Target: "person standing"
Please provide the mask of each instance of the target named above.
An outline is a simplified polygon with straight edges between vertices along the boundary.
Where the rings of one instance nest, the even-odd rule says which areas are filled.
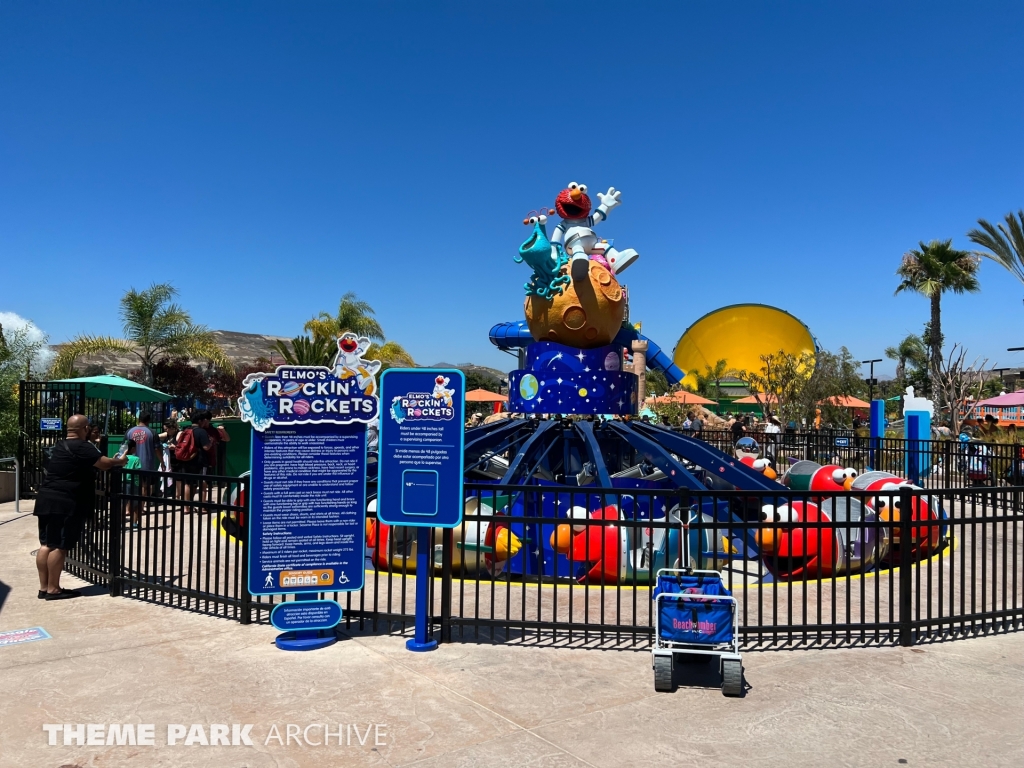
[[[93,480],[95,470],[105,471],[126,465],[126,459],[105,457],[88,439],[89,428],[87,416],[76,414],[67,419],[67,438],[54,444],[46,463],[33,514],[37,516],[40,546],[36,554],[36,564],[40,582],[39,599],[56,600],[77,597],[81,593],[60,587],[60,579],[67,554],[78,542],[83,524],[92,512],[95,493]]]
[[[689,415],[693,437],[701,438],[704,424],[699,412]]]
[[[155,435],[150,428],[151,414],[146,411],[139,415],[136,426],[128,430],[125,435],[125,439],[135,444],[135,455],[138,456],[140,469],[148,471],[157,471],[159,464],[159,447]]]
[[[159,468],[161,451],[159,443],[154,433],[150,428],[151,416],[150,412],[142,412],[138,417],[136,426],[126,431],[125,440],[134,448],[128,455],[134,454],[137,458],[137,462],[130,460],[127,466],[129,470],[143,470],[142,474],[136,473],[129,480],[137,495],[148,496],[152,494],[155,477],[147,473],[154,472]],[[137,526],[139,509],[142,504],[141,500],[136,500],[133,521]]]
[[[743,417],[737,416],[729,428],[732,434],[732,439],[734,444],[741,438],[743,437],[746,430]]]

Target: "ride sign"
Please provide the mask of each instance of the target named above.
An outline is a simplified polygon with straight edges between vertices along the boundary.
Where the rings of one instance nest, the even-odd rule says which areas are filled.
[[[378,416],[375,376],[381,363],[362,359],[370,341],[347,333],[338,340],[338,352],[333,369],[322,366],[279,366],[274,373],[249,374],[238,402],[242,420],[252,423],[251,499],[248,523],[248,589],[255,595],[359,590],[363,587],[366,495],[366,426]]]
[[[379,436],[378,519],[388,525],[417,527],[415,634],[406,643],[407,649],[417,652],[430,651],[438,645],[431,637],[428,622],[428,598],[432,568],[430,553],[431,528],[454,528],[462,522],[463,504],[465,376],[460,370],[420,369],[388,369],[381,377],[381,399],[387,413],[381,415]]]
[[[387,412],[381,416],[379,450],[378,517],[385,524],[417,527],[454,528],[462,522],[463,502],[465,376],[460,370],[420,369],[388,369],[381,377],[381,400]]]

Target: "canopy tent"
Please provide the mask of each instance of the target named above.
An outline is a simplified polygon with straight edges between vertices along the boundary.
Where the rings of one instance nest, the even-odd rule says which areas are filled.
[[[85,384],[85,397],[107,400],[107,409],[104,427],[104,434],[108,433],[110,405],[111,401],[144,402],[165,402],[171,400],[172,396],[158,391],[144,385],[116,375],[102,375],[72,379],[56,380],[53,383],[66,383]]]
[[[852,396],[844,395],[829,397],[824,401],[822,401],[838,407],[860,409],[868,409],[871,407],[869,403]]]
[[[130,402],[165,402],[171,400],[172,396],[158,391],[144,385],[116,375],[100,375],[102,376],[85,377],[73,379],[55,380],[54,383],[73,383],[86,385],[85,396],[91,398],[110,400],[122,400]]]
[[[974,403],[974,407],[995,407],[1000,408],[1024,406],[1024,390],[1020,390],[1011,393],[1007,393]]]
[[[648,398],[646,403],[653,404],[672,404],[695,405],[717,405],[717,402],[703,397],[695,393],[684,390],[680,390],[666,395]]]
[[[466,402],[508,402],[508,396],[478,388],[466,392],[465,397]]]

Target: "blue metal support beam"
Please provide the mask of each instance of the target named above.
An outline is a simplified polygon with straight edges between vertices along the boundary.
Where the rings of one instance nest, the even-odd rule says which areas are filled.
[[[594,432],[594,423],[587,421],[582,421],[575,424],[575,430],[583,439],[588,449],[591,460],[596,468],[597,476],[600,486],[604,488],[612,488],[611,478],[598,442]]]

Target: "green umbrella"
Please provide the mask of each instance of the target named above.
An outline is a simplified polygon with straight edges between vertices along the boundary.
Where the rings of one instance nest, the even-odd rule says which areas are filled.
[[[112,400],[121,400],[131,402],[167,402],[172,396],[125,378],[113,375],[99,375],[101,376],[84,377],[73,379],[57,380],[53,383],[82,383],[86,385],[85,395],[89,398]]]
[[[71,379],[55,380],[54,383],[68,383],[85,384],[85,394],[87,398],[103,399],[107,400],[107,412],[104,433],[108,433],[110,404],[112,400],[135,402],[167,402],[172,396],[125,378],[113,375],[101,375]]]

